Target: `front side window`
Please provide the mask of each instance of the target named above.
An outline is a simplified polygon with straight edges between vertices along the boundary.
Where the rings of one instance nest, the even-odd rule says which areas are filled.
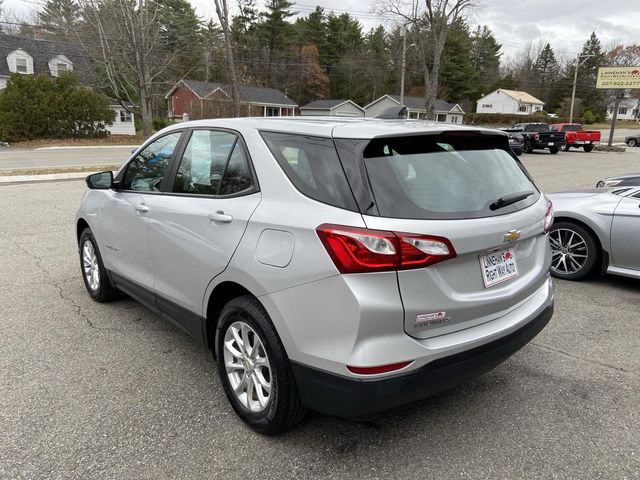
[[[253,184],[248,161],[241,143],[236,135],[228,132],[209,130],[194,130],[182,158],[174,181],[173,192],[180,193],[211,195],[233,195],[250,189]]]
[[[506,213],[528,206],[540,197],[538,191],[524,171],[512,157],[494,140],[479,136],[423,136],[374,139],[366,147],[363,154],[365,166],[380,215],[385,217],[419,219],[453,219],[486,217]],[[526,199],[503,209],[492,209],[491,205],[502,196],[525,192],[530,194]]]
[[[169,162],[183,132],[176,132],[164,136],[156,140],[144,148],[127,166],[124,177],[122,187],[124,190],[147,191],[160,191],[160,186],[168,168]]]

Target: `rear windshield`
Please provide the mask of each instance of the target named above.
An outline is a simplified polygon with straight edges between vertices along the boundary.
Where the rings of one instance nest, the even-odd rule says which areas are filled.
[[[519,163],[506,151],[500,148],[495,141],[489,141],[482,138],[470,139],[450,139],[434,136],[373,139],[365,149],[363,156],[372,190],[380,215],[386,217],[420,219],[454,219],[487,217],[516,211],[534,203],[540,194]],[[532,192],[527,198],[499,209],[489,207],[503,196]]]

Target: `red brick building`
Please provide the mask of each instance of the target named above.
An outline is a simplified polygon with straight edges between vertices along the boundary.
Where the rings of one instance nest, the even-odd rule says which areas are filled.
[[[216,118],[230,117],[232,112],[231,91],[230,86],[219,83],[188,80],[181,80],[164,96],[167,101],[169,116],[173,118],[182,118],[185,113],[189,115],[189,119]],[[241,115],[254,117],[271,116],[290,116],[294,115],[297,104],[280,91],[276,89],[262,87],[240,86],[241,106]]]

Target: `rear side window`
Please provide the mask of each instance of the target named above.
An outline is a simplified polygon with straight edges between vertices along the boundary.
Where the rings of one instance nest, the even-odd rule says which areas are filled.
[[[397,218],[426,219],[454,219],[487,217],[512,212],[532,204],[538,199],[539,193],[519,163],[493,141],[483,139],[480,134],[477,138],[466,138],[453,139],[436,136],[404,137],[373,139],[365,149],[363,156],[376,204],[381,216]],[[524,192],[531,193],[526,199],[499,209],[492,210],[489,206],[501,197]]]
[[[223,131],[207,130],[194,130],[184,152],[174,181],[173,192],[178,193],[209,195],[231,195],[246,191],[252,187],[252,179],[247,159],[242,146],[238,138],[235,134]]]
[[[271,132],[261,132],[261,135],[280,166],[298,191],[315,200],[341,208],[357,211],[357,207],[336,151],[334,143],[331,138]]]

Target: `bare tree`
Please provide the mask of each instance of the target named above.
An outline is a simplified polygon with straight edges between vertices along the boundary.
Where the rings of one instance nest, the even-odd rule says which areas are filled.
[[[155,0],[80,0],[84,17],[92,32],[78,33],[78,39],[101,70],[114,97],[127,109],[139,115],[142,121],[143,135],[148,138],[152,133],[152,99],[155,86],[159,85],[165,72],[178,52],[167,52],[161,40],[160,6]]]
[[[434,107],[439,84],[439,77],[442,53],[451,27],[456,21],[472,11],[478,6],[478,0],[381,0],[377,8],[380,13],[392,17],[408,26],[418,49],[424,76],[425,98],[425,105],[428,119],[434,119]]]
[[[240,94],[238,80],[235,63],[233,48],[231,44],[231,40],[228,5],[227,0],[214,0],[216,11],[223,33],[224,44],[229,70],[229,77],[231,84],[233,111],[233,117],[240,117]]]

